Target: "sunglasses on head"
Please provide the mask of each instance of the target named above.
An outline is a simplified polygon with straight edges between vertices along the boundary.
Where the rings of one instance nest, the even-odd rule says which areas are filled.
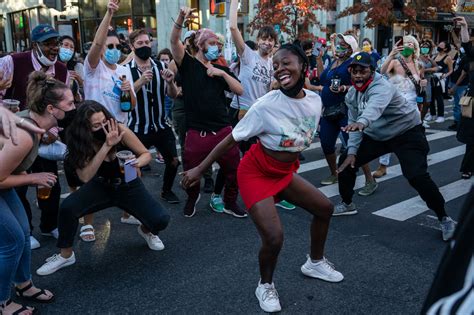
[[[124,46],[121,44],[108,44],[106,47],[109,49],[113,49],[115,48],[119,50],[121,50]]]

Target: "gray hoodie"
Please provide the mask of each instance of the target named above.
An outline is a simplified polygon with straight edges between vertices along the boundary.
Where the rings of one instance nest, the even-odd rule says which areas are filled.
[[[345,98],[345,101],[348,108],[348,124],[356,122],[364,124],[365,128],[363,132],[376,141],[385,141],[391,139],[420,124],[421,120],[419,111],[415,106],[408,104],[400,92],[387,80],[381,75],[376,73],[373,81],[368,87],[364,93],[357,92],[354,87],[350,88]],[[362,139],[362,132],[349,132],[348,154],[356,155]]]

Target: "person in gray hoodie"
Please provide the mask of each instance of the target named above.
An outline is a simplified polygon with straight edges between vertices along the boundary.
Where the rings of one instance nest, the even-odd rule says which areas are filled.
[[[343,201],[335,207],[334,216],[357,214],[356,206],[352,201],[357,169],[361,166],[387,153],[394,152],[398,158],[404,175],[426,203],[436,214],[440,222],[443,240],[447,241],[452,237],[456,224],[445,212],[445,201],[438,188],[427,171],[427,156],[429,149],[419,113],[415,107],[408,104],[405,98],[391,83],[376,72],[369,54],[364,52],[356,55],[350,65],[349,69],[353,85],[347,93],[345,101],[348,107],[348,125],[341,130],[349,133],[349,137],[347,149],[340,157],[338,167],[339,191]]]

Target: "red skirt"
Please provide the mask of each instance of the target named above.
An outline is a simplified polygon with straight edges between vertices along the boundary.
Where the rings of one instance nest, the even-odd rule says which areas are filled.
[[[274,196],[275,202],[279,202],[277,195],[289,185],[292,180],[294,173],[299,169],[299,160],[290,163],[278,161],[265,153],[260,142],[253,145],[240,162],[237,172],[237,179],[240,193],[247,209],[249,209],[256,203],[269,197]]]

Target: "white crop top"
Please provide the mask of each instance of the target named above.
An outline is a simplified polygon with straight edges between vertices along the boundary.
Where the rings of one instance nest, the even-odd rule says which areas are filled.
[[[233,137],[237,142],[249,139],[254,136],[258,137],[262,145],[270,150],[279,151],[300,152],[310,146],[317,130],[321,114],[322,103],[319,95],[311,91],[305,89],[305,97],[301,99],[297,99],[288,97],[278,90],[271,91],[257,100],[252,106],[241,121],[237,124],[232,133]]]

